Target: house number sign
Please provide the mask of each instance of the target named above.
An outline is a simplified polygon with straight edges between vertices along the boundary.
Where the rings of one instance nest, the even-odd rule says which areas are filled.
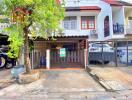
[[[60,51],[60,55],[59,53],[60,57],[66,57],[66,49],[65,48],[61,48]]]

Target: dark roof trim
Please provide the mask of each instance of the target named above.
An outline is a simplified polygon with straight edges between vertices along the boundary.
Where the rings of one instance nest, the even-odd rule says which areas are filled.
[[[100,11],[102,9],[100,7],[96,6],[82,6],[78,7],[67,7],[66,6],[65,11],[81,11],[94,10]]]
[[[124,1],[118,0],[101,0],[111,5],[112,6],[132,6],[132,3],[129,3]]]
[[[118,2],[122,3],[123,6],[132,6],[132,3],[129,3],[124,1],[120,1]]]
[[[88,35],[84,35],[86,36],[58,36],[50,37],[47,39],[45,39],[41,37],[37,37],[34,41],[40,41],[43,40],[41,41],[45,40],[43,41],[52,40],[52,38],[57,39],[63,38],[64,39],[77,38],[84,39],[88,39]]]

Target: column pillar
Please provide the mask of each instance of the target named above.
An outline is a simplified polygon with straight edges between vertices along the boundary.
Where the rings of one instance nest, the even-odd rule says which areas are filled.
[[[86,53],[87,55],[87,50],[85,48],[84,51],[84,65],[86,70],[87,64],[87,56]]]
[[[50,69],[50,49],[47,49],[46,52],[46,69]]]

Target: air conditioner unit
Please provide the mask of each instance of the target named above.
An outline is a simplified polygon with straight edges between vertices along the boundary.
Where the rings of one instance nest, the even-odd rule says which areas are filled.
[[[90,35],[97,34],[96,31],[97,30],[90,30]]]

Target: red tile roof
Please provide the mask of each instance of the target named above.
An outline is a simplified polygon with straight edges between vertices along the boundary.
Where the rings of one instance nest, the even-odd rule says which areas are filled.
[[[117,0],[101,0],[113,6],[122,6],[124,5]]]

